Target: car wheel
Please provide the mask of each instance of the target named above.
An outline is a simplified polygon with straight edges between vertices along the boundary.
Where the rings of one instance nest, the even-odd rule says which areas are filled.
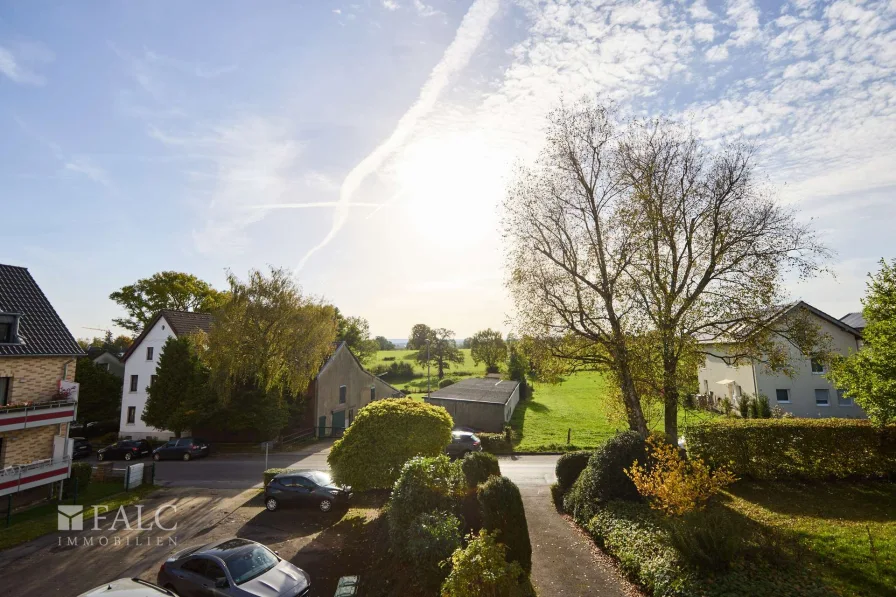
[[[327,499],[323,499],[320,503],[319,505],[319,509],[323,512],[329,512],[332,508],[333,505],[331,500]]]
[[[132,459],[132,455],[131,453],[127,453],[123,456],[126,461],[130,461]]]
[[[279,506],[278,502],[275,498],[271,497],[272,498],[267,498],[265,502],[265,506],[267,510],[272,512],[276,510]]]
[[[188,461],[192,458],[191,457],[189,453],[185,453],[183,456],[183,461]]]
[[[161,458],[160,454],[154,454],[153,457],[154,461],[160,461],[161,459]]]
[[[97,460],[99,461],[103,461],[104,459],[104,454],[102,453],[98,453],[97,456]]]

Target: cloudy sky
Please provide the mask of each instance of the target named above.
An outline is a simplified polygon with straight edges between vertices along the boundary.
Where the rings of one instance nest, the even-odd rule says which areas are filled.
[[[743,135],[758,140],[762,172],[777,186],[781,201],[797,204],[803,218],[811,218],[835,253],[832,276],[792,286],[789,292],[837,316],[859,308],[866,274],[880,257],[896,257],[896,1],[697,1],[359,0],[352,2],[0,2],[0,262],[28,266],[76,336],[92,335],[121,313],[107,297],[113,289],[164,269],[191,272],[222,288],[227,267],[239,274],[269,264],[292,268],[304,289],[370,321],[373,334],[402,338],[417,321],[454,329],[460,338],[486,326],[505,328],[510,302],[503,287],[498,207],[514,164],[532,159],[541,141],[544,116],[562,97],[602,94],[633,114],[667,114],[687,120],[710,141]]]

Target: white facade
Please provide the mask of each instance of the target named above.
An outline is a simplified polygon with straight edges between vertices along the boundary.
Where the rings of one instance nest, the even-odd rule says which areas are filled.
[[[144,335],[125,362],[120,427],[120,437],[135,439],[155,438],[160,440],[175,436],[173,432],[156,429],[145,424],[142,418],[148,395],[146,390],[155,375],[161,350],[168,338],[176,335],[163,315],[155,323],[148,333]],[[147,350],[151,348],[151,356]],[[137,383],[133,386],[135,377]]]
[[[736,407],[736,398],[743,394],[768,396],[770,407],[778,406],[797,417],[818,418],[834,417],[851,418],[866,418],[864,411],[851,400],[842,396],[819,367],[814,372],[811,360],[797,351],[792,345],[786,344],[790,351],[790,361],[794,369],[793,377],[768,372],[763,364],[758,363],[729,366],[721,359],[713,356],[707,357],[703,366],[697,370],[701,393],[730,398]],[[815,317],[822,333],[828,335],[833,350],[845,356],[858,350],[862,341],[856,334],[821,317]],[[717,347],[716,352],[722,351],[723,347]]]

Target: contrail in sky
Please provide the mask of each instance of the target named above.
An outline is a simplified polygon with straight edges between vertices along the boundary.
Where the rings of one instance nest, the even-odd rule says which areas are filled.
[[[309,250],[297,266],[296,271],[301,270],[312,255],[327,245],[345,224],[352,203],[351,199],[367,176],[378,170],[389,156],[404,144],[419,120],[431,110],[452,77],[466,66],[485,35],[491,20],[498,11],[500,0],[476,0],[465,15],[453,40],[423,86],[417,100],[399,121],[392,134],[349,172],[342,184],[334,212],[332,227],[320,243]]]

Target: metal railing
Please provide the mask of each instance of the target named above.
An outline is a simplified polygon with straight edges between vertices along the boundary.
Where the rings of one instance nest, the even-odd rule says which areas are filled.
[[[14,493],[19,491],[21,484],[46,484],[58,479],[51,477],[46,479],[34,480],[28,480],[41,473],[65,467],[65,476],[67,476],[71,460],[70,456],[62,458],[48,458],[25,464],[8,466],[0,470],[0,494]]]
[[[43,410],[51,408],[66,407],[75,405],[77,401],[73,399],[68,399],[64,400],[54,400],[42,402],[30,402],[26,404],[22,404],[14,403],[6,405],[0,405],[0,416],[9,413],[16,413]]]

